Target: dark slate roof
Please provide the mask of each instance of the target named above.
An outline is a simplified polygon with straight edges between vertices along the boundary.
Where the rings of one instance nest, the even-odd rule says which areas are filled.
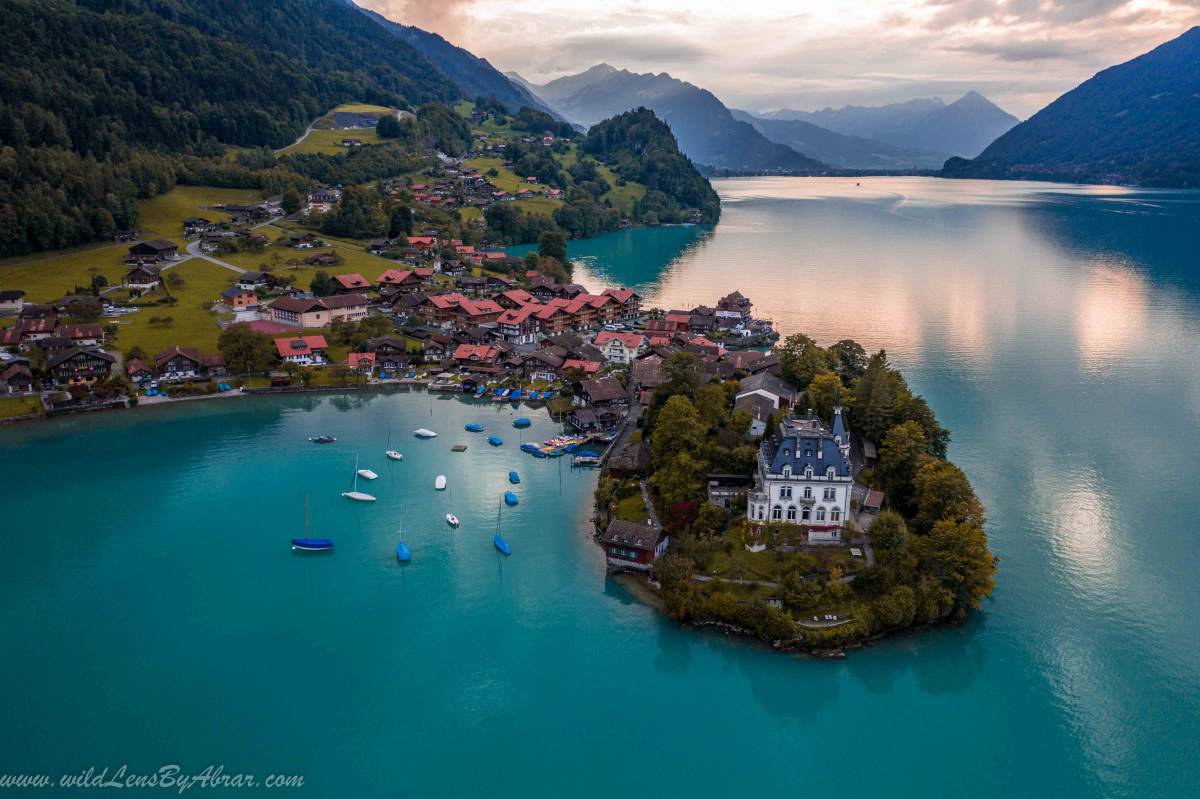
[[[613,520],[601,538],[604,543],[646,551],[652,551],[660,539],[662,534],[661,528],[645,524],[639,524],[622,520]]]
[[[748,394],[737,399],[734,405],[734,411],[746,411],[755,419],[769,423],[772,416],[776,410],[771,400],[759,394]]]
[[[786,398],[790,402],[795,400],[797,391],[783,380],[768,372],[760,372],[749,376],[740,382],[739,395],[758,390],[763,390],[782,398]]]
[[[850,476],[850,468],[834,440],[825,436],[809,436],[793,437],[789,436],[783,439],[777,446],[771,459],[771,473],[780,473],[785,465],[791,465],[793,474],[802,474],[807,466],[812,466],[814,474],[823,475],[830,465],[834,466],[838,476]]]
[[[846,429],[844,425],[843,418],[839,407],[835,413],[831,432],[835,436],[840,436],[846,441]]]
[[[81,353],[85,353],[90,356],[103,360],[109,363],[115,363],[115,357],[99,349],[80,347],[76,346],[53,357],[48,364],[48,368],[53,368]]]

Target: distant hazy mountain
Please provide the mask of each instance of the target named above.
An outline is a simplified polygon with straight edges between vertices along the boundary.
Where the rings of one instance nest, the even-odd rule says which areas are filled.
[[[616,114],[641,107],[649,108],[669,125],[684,153],[695,162],[720,169],[809,173],[828,170],[825,165],[784,145],[771,141],[747,122],[736,120],[725,106],[711,93],[665,74],[637,74],[601,63],[582,73],[557,79],[541,86],[529,86],[537,95],[569,121],[589,127]]]
[[[995,141],[975,160],[953,159],[947,163],[945,173],[950,176],[1028,178],[1090,182],[1109,182],[1193,188],[1200,185],[1200,27],[1196,27],[1134,60],[1101,71]]]
[[[494,96],[515,112],[526,106],[550,113],[554,112],[523,85],[514,82],[492,66],[488,61],[450,43],[438,35],[415,27],[396,23],[372,11],[359,7],[350,0],[343,0],[349,5],[353,5],[388,31],[423,55],[456,84],[464,96],[471,99],[481,96]]]
[[[836,109],[828,108],[813,112],[804,112],[785,109],[760,115],[768,119],[802,120],[835,132],[882,142],[896,146],[969,157],[973,157],[999,136],[1017,124],[1019,120],[976,92],[972,91],[947,106],[941,98],[918,99],[878,107],[848,106]]]
[[[839,168],[873,170],[940,169],[949,156],[945,153],[937,153],[914,148],[898,147],[866,138],[841,134],[799,119],[766,119],[757,117],[745,111],[733,110],[732,114],[736,119],[750,123],[769,140],[787,145],[820,161]]]

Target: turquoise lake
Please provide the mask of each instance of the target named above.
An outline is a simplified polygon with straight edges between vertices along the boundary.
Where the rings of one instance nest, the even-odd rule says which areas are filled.
[[[193,773],[219,763],[229,772],[304,774],[306,787],[272,795],[505,797],[612,796],[1187,797],[1200,779],[1200,547],[1194,515],[1200,452],[1200,195],[1025,183],[764,178],[716,181],[725,206],[720,225],[627,231],[571,245],[585,286],[636,285],[652,306],[689,307],[738,288],[783,329],[885,349],[953,433],[950,456],[966,470],[987,507],[990,543],[1001,559],[996,595],[968,625],[899,637],[829,663],[773,653],[746,642],[677,628],[608,579],[586,524],[595,475],[518,453],[520,441],[545,438],[558,428],[543,412],[397,392],[217,400],[0,430],[4,555],[0,562],[1,773],[75,773],[90,767],[149,772],[172,762]],[[520,504],[500,517],[515,554],[502,560],[489,543],[509,469],[521,471]],[[335,538],[333,555],[293,555],[287,540],[302,533],[307,493],[313,534]],[[343,501],[357,454],[381,479],[358,487],[380,496],[370,507]],[[392,555],[401,520],[414,562],[399,566]],[[506,441],[499,449],[461,428],[477,420]],[[518,414],[535,419],[524,435],[509,425]],[[384,459],[389,433],[404,462]],[[442,433],[428,442],[411,436],[417,426]],[[340,440],[325,447],[305,439],[326,432]],[[449,475],[449,491],[432,490],[437,473]],[[464,522],[455,532],[442,519],[451,510]]]

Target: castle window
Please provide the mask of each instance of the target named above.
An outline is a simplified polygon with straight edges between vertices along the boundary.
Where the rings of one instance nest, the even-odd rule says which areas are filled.
[[[772,509],[771,516],[772,520],[779,521],[782,517],[782,509],[780,505],[775,505]]]
[[[789,506],[787,509],[787,521],[795,521],[797,517],[797,510],[795,506]]]
[[[804,508],[802,511],[801,518],[804,522],[810,520],[811,516],[811,512],[809,508]]]
[[[815,520],[819,522],[825,521],[826,510],[822,507],[817,507],[815,515]]]
[[[792,486],[784,486],[780,488],[780,499],[792,499]]]
[[[824,498],[827,502],[835,499],[835,489],[831,488],[826,488],[824,491]]]
[[[806,499],[813,499],[813,491],[811,486],[804,486],[803,497]]]
[[[830,512],[830,521],[837,522],[841,521],[841,512],[839,508],[835,507]]]

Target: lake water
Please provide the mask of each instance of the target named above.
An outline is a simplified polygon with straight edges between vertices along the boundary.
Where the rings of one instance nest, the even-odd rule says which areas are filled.
[[[635,284],[660,307],[693,306],[738,287],[786,331],[804,330],[825,344],[845,336],[887,351],[954,434],[950,455],[965,468],[987,506],[992,547],[1002,559],[995,596],[970,625],[897,638],[831,663],[779,655],[739,641],[678,629],[609,581],[585,527],[594,475],[520,455],[510,408],[402,394],[236,399],[0,430],[5,557],[0,562],[1,771],[58,773],[127,763],[133,772],[179,762],[187,772],[222,763],[229,772],[304,773],[309,796],[953,796],[1190,797],[1200,776],[1200,551],[1193,514],[1199,459],[1200,198],[1196,194],[910,179],[742,179],[717,182],[726,207],[719,227],[629,231],[571,245],[585,285]],[[521,504],[501,517],[515,554],[501,562],[489,543],[508,469],[522,471]],[[313,532],[337,540],[331,556],[293,556],[286,541],[302,529],[304,494],[310,494]],[[380,474],[373,507],[343,501],[356,452]],[[391,556],[401,518],[415,559],[403,568]],[[480,420],[506,440],[497,450],[461,427]],[[536,420],[525,441],[555,429],[542,413],[520,411]],[[383,460],[389,428],[406,461]],[[304,439],[327,431],[341,440],[323,448]],[[419,425],[443,433],[431,442],[411,438]],[[451,509],[464,520],[452,533],[441,519]],[[432,491],[435,474],[450,475],[449,492]],[[447,451],[459,439],[472,444],[461,456]]]

